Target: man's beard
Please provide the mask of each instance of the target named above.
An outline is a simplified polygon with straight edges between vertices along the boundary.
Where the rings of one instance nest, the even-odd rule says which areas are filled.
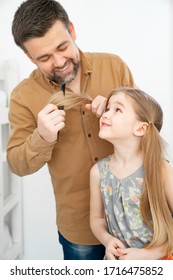
[[[52,81],[56,83],[57,84],[61,85],[67,83],[69,83],[76,78],[80,64],[80,62],[75,63],[72,61],[71,61],[73,65],[73,70],[65,75],[66,76],[58,76],[56,73],[57,68],[54,68],[52,71],[51,75],[48,77],[50,81]]]

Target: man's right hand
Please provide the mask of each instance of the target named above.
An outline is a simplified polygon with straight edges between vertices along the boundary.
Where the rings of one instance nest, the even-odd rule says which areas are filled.
[[[38,131],[41,137],[47,142],[52,143],[56,141],[57,139],[57,134],[65,125],[65,111],[63,110],[59,110],[56,105],[52,104],[47,104],[38,114]]]

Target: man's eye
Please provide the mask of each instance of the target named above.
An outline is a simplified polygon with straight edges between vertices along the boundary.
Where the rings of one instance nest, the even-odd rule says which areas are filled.
[[[67,46],[61,46],[58,50],[58,51],[62,52],[66,50],[67,48]]]
[[[40,58],[40,62],[47,62],[49,59],[49,57],[45,57],[41,59]]]

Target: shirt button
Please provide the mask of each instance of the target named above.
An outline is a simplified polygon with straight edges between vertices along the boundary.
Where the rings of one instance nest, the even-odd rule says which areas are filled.
[[[91,137],[91,134],[89,132],[88,137]]]

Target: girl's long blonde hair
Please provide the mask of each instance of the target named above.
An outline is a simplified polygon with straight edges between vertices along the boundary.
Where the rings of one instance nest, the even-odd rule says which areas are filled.
[[[148,123],[148,128],[142,139],[142,149],[144,157],[143,159],[144,169],[144,184],[141,196],[141,205],[140,203],[141,214],[145,223],[153,230],[153,238],[150,244],[145,247],[151,247],[163,245],[166,247],[167,253],[173,253],[173,219],[171,211],[166,200],[165,191],[163,183],[163,178],[164,166],[163,168],[164,159],[165,143],[160,134],[160,131],[162,127],[163,119],[163,113],[161,108],[157,101],[152,97],[139,89],[130,88],[126,87],[127,88],[119,88],[112,91],[109,98],[113,95],[122,92],[129,96],[133,101],[135,113],[140,121]]]
[[[81,105],[86,104],[88,104],[92,102],[92,100],[90,96],[86,95],[80,95],[67,91],[66,90],[65,94],[61,91],[60,91],[56,93],[52,95],[53,96],[49,99],[49,103],[53,103],[54,104],[58,107],[59,107],[63,106],[64,110],[68,110],[73,108],[74,109]]]
[[[144,184],[141,196],[141,214],[145,223],[151,228],[153,229],[153,238],[150,244],[147,244],[147,248],[157,246],[164,245],[168,253],[173,253],[173,218],[166,199],[163,183],[163,172],[164,152],[165,144],[160,134],[163,121],[163,113],[161,108],[157,101],[149,95],[139,89],[125,87],[121,87],[112,91],[108,99],[113,95],[122,92],[131,97],[134,102],[134,109],[140,121],[146,122],[149,124],[146,132],[142,139],[142,144],[141,142],[144,157],[143,161],[144,167]],[[80,105],[93,102],[89,96],[82,96],[66,91],[65,95],[64,97],[63,92],[59,92],[53,95],[48,102],[53,103],[58,106],[64,106],[65,111]]]

